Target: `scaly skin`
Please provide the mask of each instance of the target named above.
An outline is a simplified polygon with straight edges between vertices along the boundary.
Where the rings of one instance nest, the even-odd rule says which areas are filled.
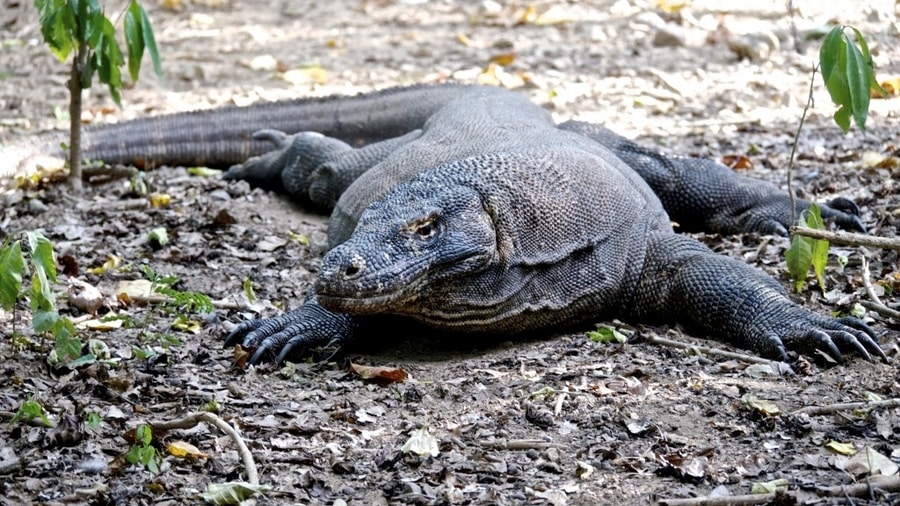
[[[497,88],[441,85],[394,89],[353,97],[298,100],[159,117],[88,129],[85,133],[86,158],[121,164],[234,165],[225,176],[285,192],[304,206],[331,211],[328,251],[312,295],[299,309],[275,318],[243,323],[226,338],[226,345],[242,344],[256,350],[250,362],[296,358],[319,346],[346,344],[384,315],[414,320],[447,332],[515,335],[616,318],[634,321],[677,322],[769,357],[783,359],[788,351],[823,352],[840,361],[846,353],[886,360],[872,329],[856,319],[820,316],[792,302],[774,280],[738,261],[717,255],[695,240],[673,233],[670,218],[686,231],[786,233],[791,209],[787,195],[772,185],[745,178],[711,161],[667,156],[624,139],[599,126],[576,121],[555,125],[548,113],[517,94]],[[823,215],[842,228],[864,230],[857,207],[843,198],[822,206]],[[21,154],[54,154],[52,138],[39,138],[31,145],[2,149],[0,172],[23,161]]]

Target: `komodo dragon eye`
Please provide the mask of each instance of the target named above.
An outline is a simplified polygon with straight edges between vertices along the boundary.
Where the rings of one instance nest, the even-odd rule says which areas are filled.
[[[429,218],[411,223],[407,226],[407,230],[414,234],[419,239],[428,239],[434,236],[437,232],[436,217],[434,216],[429,217]]]

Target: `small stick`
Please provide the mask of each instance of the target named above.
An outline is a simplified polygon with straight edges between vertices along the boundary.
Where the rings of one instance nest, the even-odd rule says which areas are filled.
[[[867,294],[872,301],[868,304],[861,304],[865,301],[860,301],[861,305],[876,312],[885,316],[891,317],[896,319],[900,319],[900,312],[887,307],[880,299],[875,292],[870,279],[870,273],[867,259],[865,255],[861,255],[862,259],[862,281]]]
[[[822,495],[835,496],[868,497],[874,489],[884,492],[896,492],[900,491],[900,476],[894,475],[892,476],[874,476],[869,478],[867,482],[850,485],[825,487],[817,491]]]
[[[206,422],[214,425],[228,435],[235,442],[247,472],[247,481],[253,485],[259,485],[259,478],[257,469],[252,455],[242,438],[233,427],[217,415],[207,412],[196,412],[177,420],[149,422],[149,424],[152,428],[162,430],[185,429],[194,427],[201,422]]]
[[[702,497],[680,499],[672,498],[663,498],[658,501],[658,505],[671,506],[729,506],[733,505],[737,506],[744,505],[769,503],[777,498],[777,493],[756,494],[751,494],[731,496],[713,497],[706,496]]]
[[[511,450],[527,450],[532,449],[541,450],[556,447],[558,448],[564,446],[562,445],[539,440],[512,440],[508,441],[504,440],[487,440],[479,442],[484,447]]]
[[[853,246],[863,246],[895,250],[900,250],[900,238],[891,238],[839,231],[816,230],[805,227],[795,227],[790,228],[790,233],[798,235],[821,239],[837,244]]]
[[[790,374],[794,374],[789,365],[780,361],[767,359],[759,357],[706,346],[695,345],[652,335],[647,338],[649,343],[688,350],[694,350],[704,354],[739,360],[750,363],[765,364],[771,365],[774,369],[780,373],[786,370]]]
[[[812,416],[833,414],[842,411],[864,409],[869,409],[881,407],[891,408],[896,407],[900,407],[900,398],[894,398],[878,401],[865,401],[833,404],[821,406],[809,406],[798,409],[790,413],[791,415],[806,414]]]
[[[130,300],[135,302],[151,304],[161,304],[170,302],[174,302],[174,299],[164,296],[148,296],[136,295],[134,296],[129,296]],[[245,304],[239,302],[227,301],[221,300],[223,301],[212,301],[213,307],[220,309],[247,310],[251,309]]]
[[[878,305],[873,302],[864,300],[860,300],[858,303],[867,309],[871,310],[888,317],[900,320],[900,311],[895,310],[883,305]]]

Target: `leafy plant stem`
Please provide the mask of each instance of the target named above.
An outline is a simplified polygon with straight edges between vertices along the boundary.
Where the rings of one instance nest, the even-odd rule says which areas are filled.
[[[814,105],[813,89],[814,90],[815,75],[818,69],[818,63],[813,67],[810,79],[808,98],[802,113],[798,127],[795,134],[791,149],[787,171],[787,188],[790,200],[791,208],[791,224],[797,223],[796,210],[796,197],[793,188],[793,166],[800,135],[809,109]]]

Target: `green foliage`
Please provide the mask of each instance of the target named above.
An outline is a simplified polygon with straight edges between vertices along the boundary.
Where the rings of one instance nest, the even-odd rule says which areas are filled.
[[[189,291],[181,291],[171,288],[180,280],[175,276],[160,276],[147,265],[142,265],[141,269],[145,276],[152,282],[154,291],[170,298],[172,300],[163,304],[163,308],[173,308],[188,313],[192,312],[201,313],[211,313],[214,309],[211,298],[207,295],[202,293]]]
[[[54,339],[55,343],[54,348],[57,360],[67,362],[81,357],[82,342],[76,336],[76,331],[71,320],[59,315],[51,283],[55,284],[57,280],[57,274],[52,245],[48,239],[38,232],[27,232],[27,239],[29,246],[33,271],[30,298],[30,305],[33,315],[33,328],[37,334],[49,333]]]
[[[866,42],[862,35],[856,28],[850,27],[854,35],[853,39],[845,33],[845,26],[838,26],[831,30],[824,40],[819,55],[821,70],[826,87],[832,99],[839,107],[834,116],[834,120],[845,133],[849,130],[851,117],[858,127],[864,131],[869,108],[870,90],[874,90],[884,96],[885,92],[877,82],[875,78],[873,61]]]
[[[169,241],[167,231],[165,227],[158,227],[151,230],[148,234],[148,240],[150,243],[160,247],[167,245]]]
[[[791,239],[791,245],[786,252],[786,259],[789,272],[798,292],[802,291],[807,274],[812,266],[820,289],[825,290],[824,271],[827,260],[829,241],[807,237],[794,234]],[[798,225],[817,230],[824,230],[824,223],[817,205],[813,203],[809,209],[801,214]]]
[[[87,51],[84,67],[80,71],[82,88],[89,88],[95,72],[102,84],[107,85],[115,102],[120,105],[120,92],[122,85],[120,67],[126,62],[116,38],[115,27],[105,15],[98,0],[33,0],[40,16],[41,32],[51,51],[63,63],[74,50],[78,54]],[[149,18],[138,0],[131,0],[124,16],[124,36],[127,50],[129,75],[133,81],[138,80],[141,62],[145,51],[149,53],[156,75],[162,75],[158,51]]]
[[[151,427],[147,425],[139,425],[135,431],[135,442],[128,451],[125,456],[127,462],[134,465],[140,465],[148,469],[152,474],[159,474],[159,464],[161,459],[156,449],[152,444],[153,433]]]
[[[22,277],[25,267],[24,259],[19,242],[7,240],[0,249],[0,307],[8,311],[12,309],[19,295],[22,284]]]
[[[76,330],[71,320],[59,315],[52,287],[57,281],[57,270],[52,245],[48,239],[38,232],[27,232],[26,237],[30,255],[30,263],[32,274],[29,294],[33,329],[36,334],[49,334],[54,338],[55,344],[52,356],[53,362],[74,360],[81,356],[82,343],[76,336]],[[0,249],[0,272],[5,273],[0,278],[0,306],[7,310],[13,308],[16,300],[22,297],[22,281],[26,266],[19,241],[7,241]]]
[[[622,344],[627,343],[627,336],[626,336],[614,328],[602,326],[598,326],[597,330],[585,332],[588,338],[595,342],[602,343],[609,343],[616,342]]]
[[[85,418],[85,422],[88,428],[96,432],[101,426],[102,418],[100,414],[94,411],[90,411],[85,413],[84,418]]]
[[[40,419],[45,426],[51,427],[52,425],[45,412],[42,405],[32,397],[29,400],[25,401],[10,421],[10,425],[14,425],[20,421],[30,422],[35,419]]]

